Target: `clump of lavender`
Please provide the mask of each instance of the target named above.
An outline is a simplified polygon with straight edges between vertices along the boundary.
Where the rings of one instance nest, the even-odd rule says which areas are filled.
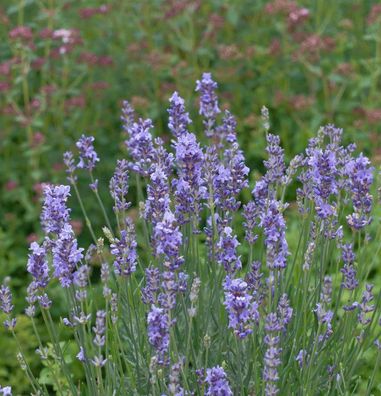
[[[189,129],[192,120],[183,100],[175,91],[170,100],[168,129],[173,136],[172,145],[150,135],[154,125],[150,119],[137,119],[129,102],[123,102],[122,119],[127,138],[128,157],[118,161],[108,187],[113,201],[112,208],[104,206],[92,173],[99,160],[92,137],[82,136],[78,142],[79,163],[69,151],[64,156],[69,180],[76,194],[94,244],[85,252],[75,237],[68,206],[70,187],[46,185],[44,189],[41,222],[45,237],[42,243],[32,242],[26,268],[32,279],[27,290],[27,313],[37,333],[36,320],[42,317],[47,328],[43,337],[36,333],[39,354],[54,384],[42,384],[35,377],[20,349],[19,360],[30,381],[33,394],[48,396],[51,385],[61,393],[115,396],[133,388],[136,394],[206,395],[261,394],[351,394],[366,359],[376,374],[380,363],[367,358],[370,348],[379,353],[380,300],[377,296],[377,288],[368,283],[369,273],[377,261],[376,222],[372,223],[374,169],[363,154],[355,157],[355,145],[342,146],[342,130],[330,125],[320,129],[316,138],[311,139],[303,155],[296,155],[288,166],[279,136],[270,133],[269,111],[263,107],[262,114],[267,143],[264,175],[251,184],[243,152],[238,145],[237,124],[233,115],[226,110],[221,118],[215,83],[208,72],[197,83],[207,143],[203,145]],[[92,188],[107,226],[102,228],[92,223],[94,210],[87,211],[77,185],[76,168],[88,169]],[[9,287],[6,281],[0,289],[0,305],[6,326],[18,340],[15,312]],[[60,319],[65,327],[64,343],[55,320],[60,309],[65,311]],[[82,370],[81,375],[72,375],[70,361],[76,357]],[[296,204],[285,200],[294,194],[290,186],[297,187]],[[65,297],[59,309],[55,306],[57,295]],[[130,197],[132,203],[138,202],[140,216],[136,216]],[[374,381],[373,375],[367,385],[370,395]],[[115,221],[110,221],[109,214],[115,215]]]

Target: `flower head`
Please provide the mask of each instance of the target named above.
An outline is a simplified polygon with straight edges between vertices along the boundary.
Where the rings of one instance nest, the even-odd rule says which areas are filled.
[[[93,144],[94,140],[95,140],[93,136],[88,136],[82,135],[76,144],[79,151],[79,162],[77,166],[82,169],[87,169],[91,171],[95,168],[96,163],[99,159],[96,152],[95,152]]]

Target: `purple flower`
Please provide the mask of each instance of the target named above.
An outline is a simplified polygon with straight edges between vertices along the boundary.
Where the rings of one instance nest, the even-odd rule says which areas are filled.
[[[174,161],[174,157],[173,153],[169,153],[167,149],[164,146],[164,141],[158,137],[154,139],[154,146],[155,144],[154,151],[154,164],[151,168],[150,173],[155,169],[155,166],[161,168],[165,174],[168,179],[171,176],[173,172]]]
[[[180,250],[182,242],[182,234],[179,229],[176,219],[172,212],[169,210],[164,213],[162,221],[157,223],[154,228],[154,234],[153,236],[156,256],[164,255],[165,260],[169,260],[172,271],[176,269],[182,264],[184,260],[180,255]]]
[[[335,206],[329,202],[329,198],[333,195],[336,195],[338,191],[337,180],[338,171],[337,166],[336,152],[328,149],[323,150],[321,149],[315,149],[307,160],[310,167],[310,172],[308,175],[309,181],[312,185],[313,196],[316,206],[317,215],[323,219],[335,215]]]
[[[265,244],[267,251],[267,266],[271,269],[284,269],[287,264],[287,256],[289,255],[288,246],[285,236],[286,225],[282,214],[280,210],[280,202],[272,200],[267,205],[265,212],[261,214],[260,226],[263,228],[265,237]]]
[[[191,133],[183,133],[178,139],[175,145],[176,151],[176,163],[178,168],[179,178],[173,180],[172,186],[175,191],[176,215],[181,223],[187,222],[192,215],[197,219],[200,211],[201,199],[205,197],[206,193],[206,189],[202,180],[202,169],[204,161],[204,156],[195,135]]]
[[[122,114],[121,119],[123,123],[123,127],[124,131],[128,133],[134,122],[135,116],[135,112],[133,108],[128,101],[124,100],[122,103]]]
[[[39,246],[37,242],[33,242],[30,246],[30,250],[31,252],[28,257],[27,270],[33,277],[35,283],[37,287],[41,288],[45,288],[49,281],[49,269],[48,262],[46,256],[46,251],[43,246]]]
[[[119,276],[126,277],[130,276],[136,270],[137,258],[137,243],[135,237],[134,228],[132,222],[127,222],[126,229],[120,230],[120,239],[115,238],[111,246],[111,254],[115,256],[114,267],[115,274]]]
[[[85,169],[92,171],[99,160],[98,156],[94,149],[93,143],[95,139],[91,136],[82,135],[76,144],[79,151],[79,162],[77,165],[78,168]]]
[[[86,360],[85,352],[83,347],[81,345],[80,350],[76,356],[77,359],[81,362],[85,362]]]
[[[142,289],[142,300],[144,304],[154,304],[156,301],[156,294],[158,293],[160,286],[160,272],[158,268],[151,267],[145,269],[146,282],[146,286]]]
[[[0,384],[0,392],[2,396],[12,396],[12,388],[9,386],[2,387]]]
[[[145,203],[144,218],[149,221],[155,226],[158,222],[162,220],[164,214],[169,208],[170,201],[169,194],[169,188],[167,176],[160,166],[155,166],[153,171],[150,176],[150,182],[147,186],[147,199]]]
[[[68,151],[64,153],[63,158],[64,163],[66,166],[66,172],[68,175],[67,180],[72,184],[77,180],[77,176],[75,174],[76,167],[73,153],[70,151]]]
[[[225,270],[228,274],[231,274],[242,268],[241,267],[241,263],[240,256],[237,256],[236,248],[240,245],[236,237],[233,233],[232,227],[226,227],[222,230],[220,238],[217,244],[217,250],[218,248],[217,257],[217,261],[219,264],[224,266]]]
[[[170,101],[170,108],[168,109],[169,117],[169,121],[168,126],[170,130],[175,137],[178,137],[183,134],[187,133],[187,129],[188,125],[192,122],[189,117],[189,113],[185,112],[184,99],[180,97],[176,91],[175,91],[171,97],[169,101]]]
[[[239,278],[231,280],[228,276],[224,284],[225,298],[224,304],[227,310],[229,317],[229,328],[233,329],[236,336],[243,338],[252,333],[253,331],[252,327],[253,323],[257,323],[259,319],[258,305],[256,301],[253,301],[253,297],[247,292],[248,287],[246,282]]]
[[[67,199],[70,195],[70,186],[66,186],[62,185],[58,186],[52,186],[48,185],[44,187],[43,196],[44,194],[44,201],[41,216],[41,223],[43,228],[46,233],[53,233],[58,235],[69,220],[70,210],[66,206]]]
[[[316,307],[314,310],[315,314],[316,312],[317,319],[320,324],[324,329],[325,326],[325,331],[323,334],[319,335],[319,341],[321,342],[327,339],[331,336],[333,332],[332,327],[333,312],[330,310],[326,309],[326,304],[322,303],[317,303]]]
[[[113,208],[115,212],[124,211],[130,207],[131,203],[127,201],[126,197],[128,192],[128,161],[124,160],[118,160],[113,177],[111,178],[109,187],[112,198],[113,197],[115,204],[114,208]]]
[[[129,162],[129,168],[142,176],[148,176],[151,166],[155,160],[155,151],[152,138],[150,131],[153,127],[152,121],[149,119],[144,120],[140,118],[137,123],[136,121],[128,130],[129,138],[125,142],[130,155],[133,161]]]
[[[231,144],[237,142],[237,138],[236,131],[237,123],[235,117],[227,110],[225,110],[223,119],[222,120],[222,124],[218,129],[218,133],[221,140],[224,139],[227,143]]]
[[[279,300],[277,310],[278,308],[278,315],[279,323],[283,326],[283,330],[285,330],[290,321],[291,321],[293,312],[293,309],[294,308],[290,307],[290,303],[287,294],[283,294],[280,298]]]
[[[212,80],[211,73],[203,73],[201,81],[197,79],[196,86],[196,91],[200,93],[200,97],[199,106],[200,104],[199,114],[205,117],[204,123],[205,129],[205,133],[207,137],[212,137],[214,134],[214,125],[216,120],[216,116],[221,112],[218,106],[218,100],[217,96],[215,92],[217,88],[217,83]]]
[[[68,287],[74,282],[74,275],[79,262],[84,258],[82,253],[84,249],[78,248],[77,241],[74,235],[72,228],[69,224],[65,224],[61,232],[52,249],[53,257],[54,276],[58,279],[64,288]]]
[[[12,329],[15,327],[16,323],[16,319],[11,317],[12,312],[14,307],[12,303],[12,295],[10,290],[9,287],[3,284],[0,288],[0,310],[4,312],[7,316],[7,318],[4,322],[4,325],[6,329]]]
[[[298,363],[300,368],[303,368],[303,365],[304,367],[307,356],[307,351],[303,349],[301,349],[295,359]]]
[[[261,271],[261,262],[259,261],[254,261],[251,266],[251,267],[250,271],[246,274],[245,280],[247,284],[248,289],[252,294],[255,300],[260,305],[262,301],[263,297],[263,290],[262,280],[263,274]]]
[[[267,142],[266,150],[268,154],[268,159],[263,162],[267,170],[265,177],[267,183],[280,183],[285,173],[284,150],[280,146],[280,137],[269,133],[266,138]]]
[[[234,143],[231,150],[226,150],[224,154],[226,165],[221,164],[217,167],[215,176],[213,181],[215,205],[223,211],[237,211],[241,203],[236,198],[243,188],[248,186],[247,176],[250,170],[244,165],[244,157],[241,150],[239,150],[238,144]]]
[[[275,313],[271,313],[266,316],[265,328],[266,334],[264,338],[264,342],[266,345],[266,349],[264,359],[263,378],[265,382],[265,396],[276,395],[279,391],[276,384],[279,379],[278,367],[281,363],[280,356],[282,350],[279,346],[280,339],[278,333],[282,327]]]
[[[233,393],[229,385],[228,379],[226,374],[223,368],[219,366],[214,367],[206,369],[206,378],[205,376],[206,387],[205,396],[233,396]]]
[[[360,154],[360,156],[347,162],[345,169],[349,182],[349,188],[352,195],[352,198],[354,213],[347,216],[348,224],[354,229],[359,230],[369,224],[372,220],[369,214],[372,208],[372,196],[370,193],[370,189],[373,182],[373,174],[374,168],[370,166],[370,162],[368,158]]]
[[[158,297],[158,301],[161,307],[170,310],[175,308],[176,302],[176,297],[179,290],[179,283],[176,278],[176,275],[174,271],[164,271],[162,274],[162,280],[161,285],[162,291]]]
[[[14,307],[12,303],[12,295],[9,287],[3,284],[0,288],[0,308],[5,314],[10,315],[12,312]]]
[[[74,283],[79,289],[80,290],[76,290],[75,294],[76,298],[78,301],[82,301],[86,299],[87,297],[87,292],[86,288],[88,284],[89,276],[90,272],[90,268],[88,265],[84,264],[83,266],[82,264],[74,274]]]
[[[245,220],[243,224],[245,231],[245,238],[247,242],[251,245],[255,243],[259,236],[254,233],[254,228],[258,225],[259,219],[258,206],[254,201],[250,201],[245,205],[243,207],[243,216]]]
[[[367,314],[368,314],[374,311],[375,307],[373,304],[369,304],[373,301],[374,297],[372,292],[373,286],[372,284],[367,284],[366,287],[365,291],[363,292],[361,301],[358,305],[359,312],[358,315],[358,320],[361,325],[364,326],[368,325],[371,321],[371,317],[370,319]]]
[[[170,324],[168,315],[163,308],[159,308],[154,305],[153,304],[147,318],[148,328],[148,338],[149,342],[154,348],[158,354],[158,360],[159,364],[164,364],[166,359],[165,360],[165,356],[169,349],[169,340]]]
[[[98,310],[96,314],[96,322],[94,328],[93,326],[93,331],[95,334],[94,340],[93,341],[96,346],[100,347],[104,346],[105,342],[105,334],[104,336],[106,329],[106,312],[102,310]]]

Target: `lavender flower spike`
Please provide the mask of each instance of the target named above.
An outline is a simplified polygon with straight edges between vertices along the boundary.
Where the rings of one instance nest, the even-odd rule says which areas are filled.
[[[44,201],[41,216],[41,223],[43,228],[46,233],[52,233],[58,235],[69,220],[70,210],[66,206],[67,199],[70,195],[70,186],[61,185],[59,186],[54,186],[46,185],[43,192],[44,197]]]
[[[219,264],[224,266],[226,272],[229,274],[233,273],[241,268],[241,261],[240,256],[237,256],[236,248],[240,245],[236,237],[233,233],[233,230],[229,227],[225,227],[222,231],[220,238],[217,244],[218,251],[217,256],[217,261]]]
[[[40,288],[45,288],[49,281],[49,269],[47,260],[46,255],[46,251],[43,246],[39,246],[37,242],[33,242],[30,247],[30,252],[29,257],[27,265],[27,271],[33,276],[34,280],[36,286]]]
[[[223,368],[219,366],[214,367],[206,369],[206,376],[205,380],[207,387],[205,394],[205,396],[233,396],[233,393],[229,385],[226,374]]]
[[[126,229],[121,230],[120,235],[120,239],[115,238],[111,246],[111,254],[115,256],[114,266],[114,270],[116,275],[126,277],[130,276],[136,270],[137,258],[137,254],[136,250],[137,246],[134,229],[132,222],[128,222],[126,225]]]
[[[77,166],[82,169],[87,169],[91,172],[95,167],[97,161],[98,163],[99,159],[94,149],[93,143],[95,139],[93,136],[88,136],[82,135],[76,144],[79,151],[79,156],[80,160]]]
[[[183,134],[187,132],[188,125],[192,122],[189,117],[189,113],[185,112],[184,99],[180,97],[176,91],[175,91],[171,97],[169,101],[170,101],[170,108],[168,109],[169,117],[169,121],[168,126],[170,130],[175,137],[178,137]]]
[[[74,281],[75,274],[78,264],[83,259],[83,248],[78,248],[77,242],[72,227],[67,223],[63,228],[53,248],[53,258],[54,276],[60,280],[61,286],[65,288],[70,286]]]
[[[115,212],[124,211],[128,209],[131,204],[127,201],[126,196],[128,192],[128,161],[124,160],[118,160],[113,177],[111,178],[109,186],[111,195],[114,199],[115,204],[114,208],[113,208]]]
[[[147,321],[148,323],[148,337],[150,344],[154,347],[158,354],[158,360],[159,364],[165,364],[165,356],[168,351],[169,347],[170,324],[168,315],[164,309],[156,307],[155,305],[152,305],[151,310],[148,315]]]
[[[234,332],[240,339],[245,337],[253,332],[252,327],[253,322],[259,322],[259,317],[258,306],[257,302],[253,301],[253,297],[247,292],[248,288],[246,282],[239,278],[232,280],[228,277],[227,278],[224,285],[225,295],[225,299],[224,303],[229,315],[229,328],[234,329]]]
[[[204,123],[205,129],[205,133],[207,137],[212,137],[214,134],[214,126],[216,119],[216,117],[221,111],[218,105],[218,99],[215,91],[217,87],[217,83],[212,80],[211,73],[203,73],[201,81],[197,79],[196,86],[196,91],[200,92],[200,108],[199,113],[205,117]]]

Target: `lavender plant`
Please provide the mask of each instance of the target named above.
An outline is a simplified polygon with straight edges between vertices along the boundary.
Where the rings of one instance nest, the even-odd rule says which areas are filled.
[[[375,170],[363,154],[356,155],[355,145],[342,145],[342,130],[330,125],[321,128],[303,153],[286,165],[279,137],[272,133],[267,108],[261,110],[267,142],[265,172],[252,186],[251,199],[242,205],[243,191],[249,189],[249,169],[236,138],[236,123],[231,113],[220,114],[216,84],[208,72],[196,83],[204,129],[203,144],[198,141],[183,99],[175,92],[170,100],[168,128],[173,135],[174,154],[168,152],[161,140],[152,137],[152,120],[137,119],[129,102],[123,102],[123,120],[129,159],[119,159],[108,188],[115,204],[109,209],[104,207],[96,176],[98,158],[92,136],[82,136],[77,144],[79,154],[65,153],[69,185],[45,186],[41,222],[45,235],[41,243],[32,242],[27,268],[32,278],[27,291],[27,314],[32,322],[40,315],[44,320],[49,338],[42,338],[34,325],[39,345],[37,352],[54,379],[49,385],[31,370],[20,343],[18,359],[30,382],[32,394],[115,395],[268,395],[312,394],[339,395],[356,393],[364,360],[372,349],[378,358],[367,360],[373,367],[373,373],[366,380],[365,395],[373,391],[381,357],[380,294],[370,282],[370,274],[380,249],[378,242],[381,228],[371,227]],[[68,204],[71,194],[76,195],[94,243],[86,252],[79,247],[71,225]],[[104,218],[103,231],[95,229],[77,186],[79,172],[88,172],[90,185]],[[17,319],[14,315],[10,288],[4,284],[0,290],[0,306],[5,315],[5,325],[17,340]],[[49,286],[58,282],[66,298],[66,315],[59,323],[51,316],[55,302]],[[289,217],[295,217],[299,232],[298,244],[289,244],[287,226]],[[132,219],[129,211],[131,204],[140,206],[140,219]],[[71,370],[74,364],[81,365],[83,376],[77,379]],[[137,199],[133,200],[128,183],[134,176]],[[374,262],[364,261],[368,248],[374,249]],[[76,349],[71,359],[67,358],[67,344],[74,344]],[[9,387],[0,388],[0,393],[10,394]],[[295,200],[290,192],[296,189]]]

